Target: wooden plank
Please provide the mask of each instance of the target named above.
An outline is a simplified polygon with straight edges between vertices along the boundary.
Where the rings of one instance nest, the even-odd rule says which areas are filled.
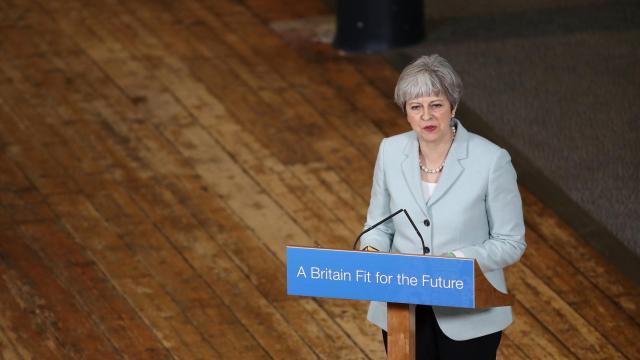
[[[322,36],[333,35],[335,28],[334,14],[327,14],[324,19],[295,17],[289,8],[282,11],[290,10],[289,15],[282,18],[291,18],[284,31],[281,25],[283,21],[272,22],[270,18],[257,9],[252,2],[246,3],[253,11],[252,13],[263,21],[271,22],[271,27],[277,31],[283,42],[305,60],[307,66],[312,65],[318,68],[334,89],[335,93],[344,101],[350,103],[354,108],[351,112],[357,111],[368,117],[373,124],[383,133],[388,136],[409,130],[403,115],[393,102],[393,92],[399,72],[387,64],[383,57],[372,54],[363,55],[343,53],[333,48],[329,43],[311,38],[300,39],[300,33],[305,31],[311,21],[324,21],[323,28],[332,29],[332,33]],[[315,16],[321,16],[320,11]],[[315,3],[322,3],[316,0]]]
[[[43,197],[39,192],[30,189],[25,191],[0,191],[0,208],[4,215],[0,219],[0,223],[8,225],[27,222],[51,220],[55,217],[50,210]]]
[[[363,219],[366,219],[366,211],[368,204],[365,200],[355,194],[346,182],[332,169],[327,165],[323,163],[314,163],[305,165],[295,165],[289,168],[295,175],[306,187],[310,191],[316,194],[316,198],[335,214],[348,228],[350,234],[354,234],[359,233],[362,228]]]
[[[29,146],[31,135],[28,129],[29,127],[22,118],[17,118],[7,107],[18,103],[9,102],[16,92],[14,87],[10,88],[0,85],[0,95],[4,100],[0,105],[0,138],[4,143],[12,145],[5,154],[25,176],[40,192],[45,193],[65,192],[77,190],[77,186],[66,176],[58,164],[51,160],[51,158],[34,146]],[[0,67],[4,65],[4,62],[0,61]],[[10,96],[6,94],[14,94]]]
[[[325,3],[314,0],[286,0],[274,2],[275,1],[261,0],[244,0],[241,2],[251,9],[252,9],[253,13],[268,21],[276,21],[291,18],[300,18],[328,14],[330,10]]]
[[[222,142],[227,150],[234,154],[240,163],[246,165],[252,175],[257,177],[260,182],[269,186],[276,199],[282,197],[286,199],[292,199],[292,190],[301,189],[303,185],[296,181],[281,163],[254,139],[231,121],[225,121],[228,116],[224,111],[211,107],[201,106],[197,101],[205,99],[215,103],[215,99],[204,90],[191,87],[184,88],[179,82],[172,83],[172,88],[178,91],[178,95],[200,120],[206,122],[207,129],[210,135]],[[194,159],[202,159],[211,153],[209,145],[205,145],[212,139],[206,139],[207,133],[195,128],[170,130],[167,136],[175,141],[180,148],[192,147],[186,155]],[[350,194],[343,184],[340,189],[343,194]],[[318,201],[322,202],[324,197],[318,196],[314,198],[316,206]],[[314,188],[307,186],[309,193],[316,192]],[[291,185],[281,183],[285,180],[290,183],[294,181]],[[186,77],[181,77],[180,80],[183,85]],[[197,142],[201,142],[201,147],[193,144]],[[298,173],[304,173],[301,168]],[[203,155],[197,155],[198,151]]]
[[[242,60],[247,61],[256,67],[260,59],[278,59],[277,63],[271,65],[273,72],[278,74],[289,83],[289,87],[299,90],[312,107],[321,114],[328,123],[346,139],[360,149],[365,156],[374,157],[380,140],[376,127],[369,121],[361,121],[365,118],[384,117],[387,121],[392,120],[397,124],[398,113],[394,112],[391,117],[385,116],[390,112],[385,112],[379,115],[378,107],[384,104],[390,104],[389,98],[385,98],[380,101],[376,98],[363,108],[362,112],[345,100],[345,96],[336,91],[335,87],[339,82],[326,82],[333,76],[321,65],[308,61],[290,48],[261,22],[253,17],[245,11],[239,11],[229,15],[219,9],[220,1],[215,4],[206,3],[201,6],[209,12],[216,14],[221,20],[214,21],[207,17],[207,23],[211,25],[216,33],[224,32],[225,36],[220,38],[230,46],[235,48],[240,44],[251,45],[252,56],[244,56]],[[395,131],[386,133],[391,135],[408,129],[402,120],[403,127],[395,127]],[[368,92],[368,88],[357,89],[354,94],[364,101],[367,97],[360,97],[363,91]],[[207,12],[197,11],[202,16],[206,16]],[[230,41],[235,38],[243,41]],[[226,37],[226,33],[233,34]]]
[[[170,183],[167,187],[173,197],[177,198],[193,218],[221,247],[247,276],[266,299],[271,302],[287,299],[285,279],[282,275],[285,270],[282,262],[272,254],[269,248],[263,243],[244,225],[242,220],[233,215],[217,195],[211,192],[199,177]],[[155,209],[152,216],[165,217],[169,214],[161,214]]]
[[[125,357],[145,359],[163,359],[170,358],[168,351],[163,347],[160,341],[135,310],[110,282],[97,265],[80,245],[74,241],[60,226],[47,223],[34,223],[21,226],[22,231],[28,236],[27,242],[40,256],[53,271],[60,282],[73,296],[75,301],[79,303],[92,318],[98,329],[103,332],[113,346]]]
[[[69,161],[65,162],[66,166],[71,168],[77,171],[77,167],[78,161],[74,161],[68,162]],[[169,323],[166,324],[169,326],[165,326],[164,325],[165,329],[163,329],[163,326],[158,326],[159,329],[162,334],[162,331],[167,331],[172,332],[171,328],[173,325]],[[202,351],[202,349],[198,349],[197,345],[194,350],[197,351],[199,350],[201,354],[207,354],[207,351]],[[180,337],[179,335],[183,335],[182,331],[179,333],[174,334],[178,336],[173,336],[177,339],[181,338]],[[181,353],[182,349],[178,349],[177,352],[172,346],[172,350],[176,351],[177,355]],[[210,353],[210,356],[214,358],[216,357],[215,353]],[[145,279],[141,279],[141,282],[145,283]],[[187,330],[186,334],[190,333]],[[139,291],[139,287],[138,289],[134,289]],[[162,335],[161,333],[160,336]]]
[[[37,64],[45,61],[46,57],[41,53],[42,49],[38,46],[38,42],[29,42],[30,46],[37,55],[7,58],[6,54],[20,52],[19,48],[25,46],[23,39],[32,37],[37,33],[31,28],[11,28],[1,35],[6,52],[0,56],[3,60],[1,64],[3,73],[7,80],[1,83],[2,96],[7,105],[14,103],[21,103],[27,106],[11,107],[8,111],[17,119],[35,116],[34,109],[36,104],[40,106],[50,106],[51,101],[37,101],[38,97],[24,97],[22,93],[15,91],[15,87],[22,83],[27,83],[29,87],[34,87],[41,93],[43,88],[54,84],[63,85],[67,79],[58,71],[50,71],[44,72],[38,71],[26,72],[20,71],[20,67],[31,68],[38,68]],[[30,136],[39,138],[41,145],[61,141],[57,133],[55,126],[44,120],[50,117],[49,113],[40,114],[41,126],[32,130]],[[50,112],[55,112],[55,108],[50,108]]]
[[[154,225],[145,225],[136,227],[131,233],[125,234],[123,238],[145,263],[155,276],[159,279],[164,287],[178,303],[183,312],[188,316],[222,357],[261,358],[267,358],[267,354],[256,341],[239,322],[237,318],[221,300],[215,292],[215,288],[210,286],[187,259],[183,257],[185,252],[181,245],[172,243],[156,227],[164,227],[161,222]],[[220,336],[218,329],[223,325],[235,330],[232,336]],[[180,224],[182,232],[186,230],[183,224],[183,218],[173,216],[164,220]],[[265,304],[251,303],[246,306],[259,306],[264,310]],[[278,324],[268,323],[263,325],[276,329]],[[181,236],[191,236],[192,231]],[[255,300],[255,296],[247,299]],[[196,242],[195,246],[202,245]]]
[[[184,77],[180,77],[180,82],[181,80],[184,84]],[[198,118],[207,119],[207,117],[198,116],[200,117]],[[263,172],[265,171],[258,170],[258,171]],[[187,101],[189,100],[185,100],[183,97],[183,100]],[[202,112],[198,112],[198,114],[200,113]],[[221,124],[216,124],[219,125]],[[236,141],[237,143],[237,138]],[[190,103],[192,103],[191,101]],[[210,99],[210,96],[209,97]],[[196,108],[197,110],[197,107]],[[213,125],[212,126],[213,128]]]
[[[220,186],[217,187],[208,185],[224,196],[225,198],[233,196],[237,198],[237,196],[247,192],[240,189],[244,188],[236,182],[243,177],[239,175],[237,176],[231,175],[219,176],[224,174],[224,168],[221,169],[220,163],[215,166],[210,166],[211,171],[210,176],[207,172],[207,170],[200,172],[204,179],[219,179],[219,183],[224,181],[233,186],[227,191],[220,191]],[[350,328],[359,328],[358,326],[354,326],[353,323],[354,319],[358,319],[362,321],[364,312],[362,307],[357,309],[360,316],[356,316],[355,309],[349,311],[347,306],[342,308],[342,313],[349,312],[355,315],[348,317],[343,317],[347,319],[345,322],[341,322],[341,325]],[[263,239],[278,239],[282,238],[282,230],[286,231],[291,227],[287,226],[283,226],[282,222],[284,218],[280,216],[275,216],[273,221],[267,222],[270,224],[275,224],[280,223],[278,229],[278,234],[263,237]],[[261,200],[254,197],[252,204],[248,204],[245,206],[238,204],[237,211],[242,211],[241,214],[243,218],[252,219],[252,221],[262,221],[265,217],[257,216],[253,216],[246,214],[248,205],[250,210],[252,205]],[[362,332],[357,332],[356,337],[360,342],[360,344],[368,342],[369,337],[358,335]],[[264,234],[265,226],[255,226],[255,229],[259,229],[260,233]],[[274,251],[281,252],[283,248],[278,244],[277,243]],[[298,244],[303,238],[301,237],[296,237]],[[339,312],[335,311],[332,315],[333,317]],[[226,182],[230,180],[234,180],[234,182]],[[250,186],[246,189],[249,190]],[[225,187],[227,185],[221,185]]]
[[[329,317],[333,319],[350,337],[365,354],[371,358],[384,358],[385,354],[380,332],[379,328],[366,320],[368,302],[364,301],[354,301],[330,299],[321,298],[317,300],[323,310],[327,312]]]
[[[79,195],[68,196],[53,196],[48,200],[54,210],[70,230],[76,240],[86,247],[93,260],[97,263],[112,282],[154,331],[165,347],[176,357],[195,357],[204,356],[215,359],[220,356],[203,337],[201,333],[187,317],[166,291],[148,271],[145,266],[121,239],[115,235],[99,216],[86,199]]]
[[[162,231],[198,271],[208,284],[214,288],[227,306],[233,309],[235,313],[271,356],[278,358],[290,358],[293,354],[305,358],[315,357],[312,352],[287,325],[282,318],[264,298],[260,295],[252,285],[247,282],[245,277],[223,251],[198,225],[192,217],[166,192],[151,191],[147,189],[141,189],[133,195],[136,199],[152,217]],[[159,204],[161,208],[171,208],[175,211],[179,210],[181,214],[164,215],[155,211]],[[159,203],[159,199],[163,199],[170,203]]]
[[[342,54],[328,44],[309,41],[292,41],[287,33],[279,32],[284,41],[309,63],[320,69],[326,76],[326,80],[332,85],[335,95],[341,101],[351,105],[350,113],[361,114],[369,119],[370,125],[386,136],[390,136],[410,130],[405,118],[402,112],[393,101],[394,90],[399,73],[384,61],[382,57],[374,55]],[[300,26],[305,26],[306,20],[300,19]],[[341,117],[348,116],[348,112],[340,112]]]
[[[577,234],[565,223],[554,214],[551,210],[547,208],[526,189],[520,189],[523,200],[526,223],[532,228],[543,238],[545,242],[555,250],[595,285],[627,312],[636,322],[640,324],[640,308],[636,305],[640,303],[640,287],[619,272],[591,247],[581,240]]]
[[[62,143],[47,144],[45,152],[36,146],[28,145],[32,140],[28,136],[30,129],[41,124],[42,116],[35,116],[31,118],[22,117],[19,131],[16,127],[12,132],[15,136],[10,140],[22,145],[18,149],[26,147],[31,148],[28,154],[34,156],[23,156],[23,153],[15,151],[11,154],[17,155],[20,162],[28,169],[34,165],[34,160],[37,168],[43,162],[56,166],[51,168],[40,168],[48,174],[44,176],[34,172],[33,176],[37,185],[44,185],[39,188],[46,193],[53,193],[77,191],[78,188],[90,193],[96,189],[104,186],[104,176],[91,176],[97,171],[107,172],[112,178],[125,178],[129,180],[146,175],[137,163],[137,155],[126,146],[131,143],[121,134],[126,134],[126,129],[119,133],[114,129],[103,119],[94,119],[84,116],[78,116],[78,121],[74,123],[65,123],[62,127],[65,131],[60,132]],[[99,166],[89,165],[97,158],[108,156],[113,158],[112,164]],[[77,134],[91,134],[88,147],[82,148],[77,146],[78,138],[86,138]],[[23,91],[32,93],[36,91],[29,87],[27,83],[18,83]],[[72,169],[78,181],[74,181],[61,169]],[[75,154],[91,154],[90,158],[83,160]],[[65,92],[65,89],[52,89],[53,93]],[[25,105],[17,102],[13,107],[20,107]],[[45,109],[36,108],[43,114],[47,113]],[[47,67],[33,70],[48,71]],[[48,62],[39,65],[48,66],[52,65]],[[75,150],[70,149],[68,145],[76,146]],[[47,119],[55,119],[50,113]],[[119,115],[107,113],[115,118]],[[104,108],[100,106],[99,111],[104,112]],[[51,162],[51,155],[56,160]]]
[[[315,302],[309,299],[287,297],[283,275],[285,268],[273,255],[256,237],[246,230],[242,229],[239,222],[228,214],[227,210],[218,205],[219,199],[201,186],[196,179],[182,181],[183,191],[178,184],[169,186],[173,194],[198,194],[197,198],[181,195],[181,201],[208,232],[225,250],[252,281],[260,292],[265,296],[309,345],[323,358],[359,358],[363,356],[345,334]],[[260,257],[260,261],[254,260]]]
[[[321,358],[326,359],[366,359],[370,358],[349,336],[345,336],[344,331],[334,320],[314,299],[300,298],[290,298],[283,300],[273,302],[300,335]]]
[[[377,89],[380,97],[392,101],[397,80],[400,72],[393,67],[381,56],[351,56],[348,59],[353,68],[358,71],[359,75],[365,78],[370,85]],[[393,129],[394,125],[390,123],[380,129],[386,134],[391,134],[396,133]],[[405,119],[404,115],[401,120],[397,119],[401,125],[405,125]],[[357,96],[357,93],[342,93],[345,95]]]
[[[407,127],[406,119],[400,108],[393,101],[393,91],[395,84],[381,92],[372,86],[368,78],[364,76],[352,63],[350,58],[344,59],[336,59],[322,63],[323,69],[327,74],[331,74],[329,78],[332,84],[336,84],[337,94],[353,104],[356,109],[365,114],[370,118],[372,123],[385,135],[389,136],[410,130],[408,125]]]
[[[61,137],[65,140],[63,144],[52,144],[44,147],[65,169],[72,170],[76,173],[85,174],[98,174],[107,172],[114,167],[113,159],[111,158],[108,150],[103,145],[104,141],[100,136],[101,132],[95,131],[83,133],[78,131],[75,127],[84,126],[85,122],[77,122],[75,123],[69,123],[58,127]],[[77,137],[78,133],[85,134],[90,134],[90,136],[83,136]],[[70,138],[75,136],[74,141],[69,141]]]
[[[118,354],[107,339],[94,329],[93,324],[87,313],[81,309],[69,294],[52,275],[50,269],[44,265],[39,257],[23,242],[21,234],[15,231],[3,230],[0,234],[0,250],[7,261],[8,268],[3,266],[3,276],[10,291],[23,308],[24,312],[36,313],[38,325],[44,327],[52,339],[59,343],[64,350],[64,356],[73,357],[97,357],[105,359],[117,358]]]
[[[91,204],[106,222],[111,225],[115,232],[120,233],[126,233],[138,226],[142,226],[149,222],[149,220],[144,212],[137,205],[134,200],[129,196],[128,186],[138,186],[139,182],[118,182],[112,179],[104,179],[100,188],[97,188],[88,195]],[[91,183],[94,181],[90,178],[83,178],[79,181],[84,187],[84,182]],[[90,183],[87,187],[93,187]]]
[[[166,164],[166,163],[165,162],[165,164]]]
[[[22,359],[30,355],[22,348],[16,348],[10,338],[11,336],[5,333],[5,332],[0,324],[0,359],[6,359],[11,360],[15,359],[17,360]]]
[[[29,71],[23,72],[29,75],[15,77],[13,87],[18,87],[24,92],[31,93],[31,97],[40,100],[29,107],[29,111],[19,110],[26,107],[21,97],[17,97],[12,89],[5,93],[12,102],[12,109],[18,109],[21,114],[21,131],[17,135],[24,133],[23,138],[28,139],[32,137],[33,129],[41,128],[43,124],[55,126],[58,142],[39,142],[39,146],[44,146],[56,161],[50,163],[67,168],[75,168],[71,164],[80,164],[81,169],[75,171],[82,173],[98,173],[113,169],[113,165],[108,158],[113,157],[118,160],[128,155],[114,152],[112,147],[105,146],[106,141],[100,136],[101,132],[91,128],[92,125],[99,128],[104,127],[109,130],[104,121],[91,115],[97,111],[90,109],[83,114],[78,114],[76,109],[69,110],[73,116],[72,121],[67,121],[59,116],[51,106],[44,105],[53,102],[59,107],[73,101],[74,106],[83,99],[82,95],[68,98],[67,94],[82,94],[93,93],[85,85],[78,89],[78,85],[84,82],[69,82],[73,85],[65,83],[55,82],[47,84],[49,92],[42,92],[41,88],[34,88],[33,82],[37,82],[37,78],[32,80],[32,73],[61,73],[60,69],[55,66],[55,58],[46,58],[42,56],[29,61],[26,65],[19,63],[23,66],[29,66]],[[70,130],[79,122],[84,122],[90,129],[85,133],[92,135],[77,138],[71,143],[67,141]],[[31,126],[28,135],[24,130],[24,122],[30,122],[38,126]],[[15,64],[6,71],[20,74],[19,66]],[[77,187],[67,187],[62,190],[52,191],[57,192],[75,191]],[[55,173],[56,180],[48,179],[48,183],[54,182],[62,177],[62,173]],[[82,71],[86,64],[77,64],[76,70]],[[126,137],[116,137],[117,142],[126,142]],[[83,158],[81,163],[77,154],[92,155]],[[39,17],[39,25],[48,23]],[[53,173],[50,168],[46,170],[49,174]],[[31,159],[27,159],[25,163],[32,163]],[[66,50],[66,52],[73,53],[72,49]],[[19,143],[28,143],[28,141],[19,141]]]
[[[504,333],[518,348],[530,358],[535,359],[576,359],[577,357],[567,348],[566,344],[553,334],[539,318],[533,313],[522,305],[518,300],[513,306],[514,322],[508,327]],[[510,276],[507,280],[511,280]]]
[[[640,358],[640,346],[637,341],[640,336],[640,326],[631,317],[600,289],[555,251],[533,230],[528,227],[527,232],[527,251],[521,262],[532,272],[545,283],[595,329],[628,358]]]
[[[595,329],[589,324],[540,279],[520,262],[508,268],[508,275],[510,279],[509,288],[521,303],[543,323],[556,336],[571,349],[578,358],[585,359],[616,359],[625,357]]]
[[[260,169],[262,163],[255,158],[244,163],[250,172],[255,174],[255,181],[264,187],[268,195],[277,200],[278,205],[284,208],[287,213],[282,215],[277,221],[282,224],[285,217],[290,217],[306,229],[312,238],[323,242],[324,246],[339,248],[347,248],[350,242],[351,234],[347,231],[342,222],[331,213],[328,209],[321,206],[317,197],[310,191],[292,174],[286,171],[275,173],[267,169]],[[239,168],[232,158],[224,156],[223,150],[206,131],[199,127],[188,127],[171,133],[172,139],[180,151],[188,154],[217,154],[216,162],[201,162],[195,165],[196,171],[200,173],[207,182],[216,182],[215,188],[217,192],[223,194],[227,193],[219,190],[223,187],[230,187],[228,192],[235,190],[245,181],[239,179],[247,176],[236,174],[233,182],[226,182],[224,177],[205,176],[207,171],[214,166],[217,170]],[[238,198],[241,193],[229,194],[228,199]],[[247,190],[254,185],[247,183],[246,188]],[[236,206],[237,211],[247,211]],[[300,241],[304,241],[304,237],[300,236]],[[246,219],[253,219],[247,215]]]
[[[19,302],[17,298],[13,296],[9,287],[13,280],[13,274],[8,274],[5,270],[8,266],[5,260],[0,259],[0,271],[2,271],[2,281],[0,281],[0,326],[11,340],[15,344],[16,348],[22,348],[21,353],[26,358],[31,357],[35,359],[64,359],[64,350],[47,329],[46,327],[42,326],[39,317],[39,313],[30,313],[25,311],[26,305]]]
[[[166,165],[166,162],[163,162],[164,165]]]
[[[13,162],[4,153],[0,153],[0,191],[9,191],[16,192],[28,190],[33,188],[27,178]]]
[[[500,344],[498,348],[497,359],[513,360],[518,359],[523,360],[530,359],[525,354],[507,335],[503,333]]]
[[[296,124],[302,129],[298,133],[299,136],[303,136],[311,130],[315,132],[315,138],[327,128],[326,123],[327,117],[322,121],[313,121],[311,125],[307,125],[312,118],[317,116],[317,110],[306,105],[306,101],[302,103],[296,99],[300,97],[293,92],[282,98],[296,103],[296,104],[284,106],[278,106],[279,112],[270,117],[275,120],[291,115],[280,115],[285,110],[290,113],[293,111],[298,111],[304,115],[296,117],[295,123],[291,121],[285,129],[290,128],[291,124]],[[367,139],[367,149],[372,150],[376,149],[379,142],[379,137],[372,136],[370,132],[362,131],[362,128],[367,126],[368,122],[356,121],[356,117],[352,116],[349,119],[355,120],[351,122],[344,118],[336,119],[343,126],[331,128],[331,131],[346,129],[339,137],[334,137],[331,139],[339,139],[343,136],[348,137],[349,141],[359,144],[362,139]],[[262,77],[259,73],[255,73],[250,76],[253,81],[247,83],[248,86],[262,96],[266,96],[277,99],[278,95],[274,95],[270,85],[273,81],[269,79],[261,81]],[[228,91],[237,91],[234,89],[241,85],[237,81],[229,80],[224,80],[230,76],[230,71],[216,71],[215,74],[204,74],[199,76],[209,77],[213,80],[206,82],[209,83],[215,79],[214,83],[219,84],[226,82],[232,82],[235,86],[225,87]],[[228,106],[231,111],[243,111],[250,102],[252,98],[248,96],[246,91],[239,91],[238,95],[234,95],[240,100],[235,101],[240,106]],[[214,66],[203,64],[194,64],[192,71],[209,72],[219,68],[223,68],[229,66],[225,63],[221,64],[218,63]],[[210,31],[198,37],[196,41],[208,44],[216,40]],[[167,40],[174,36],[174,33],[178,32],[182,29],[176,29],[176,31],[167,34],[167,36],[163,36],[162,40],[172,44],[178,41]],[[350,149],[350,145],[346,147],[337,147],[331,150],[338,153],[346,151]],[[252,128],[261,127],[261,122],[252,122],[251,126],[247,127],[247,131],[252,131]],[[230,46],[243,43],[242,41],[234,41],[230,39],[225,43]],[[256,63],[256,56],[254,55],[251,69],[264,65],[264,63],[260,64]],[[238,59],[238,61],[229,61],[230,64],[242,63],[244,61],[250,61],[251,57],[244,59]],[[334,158],[333,153],[326,151],[323,154],[325,158],[331,159]],[[255,116],[247,112],[246,116],[238,115],[236,116],[241,122],[248,116]],[[291,152],[276,152],[285,159],[287,155],[292,156]],[[269,109],[269,106],[258,106],[262,103],[258,103],[251,108]],[[345,129],[345,124],[358,124],[355,128]],[[206,62],[215,61],[208,58],[215,55],[210,53],[204,53],[207,57]],[[270,147],[278,146],[283,139],[279,141],[270,143]],[[304,154],[309,154],[313,152],[312,148],[311,151],[297,152],[297,156]],[[187,4],[196,9],[202,9],[192,2]],[[208,24],[215,20],[210,16],[205,18]],[[273,127],[271,127],[259,133],[268,134]],[[372,151],[366,151],[365,154],[373,158]],[[317,98],[319,91],[317,91],[312,103],[317,102]],[[216,28],[213,29],[215,34],[219,30],[224,31],[224,28],[220,29]],[[154,22],[148,21],[151,26],[159,26]],[[231,94],[226,94],[226,99],[232,99]],[[335,109],[335,103],[327,108]],[[325,86],[325,91],[332,92],[329,88]],[[246,70],[240,72],[240,77],[244,77],[242,75]],[[335,159],[336,164],[340,163],[338,158]],[[263,118],[269,114],[260,114]],[[210,89],[214,94],[217,89]],[[286,135],[289,131],[282,131]],[[175,11],[180,13],[180,8]],[[287,91],[287,89],[278,89],[279,90]],[[285,141],[285,143],[291,143],[291,141]],[[142,10],[137,12],[144,13]],[[305,74],[310,71],[304,71]],[[322,150],[327,148],[318,148]],[[351,154],[350,156],[355,156],[355,154]],[[224,39],[227,40],[225,34]],[[233,71],[233,69],[228,70]]]
[[[223,191],[222,194],[237,212],[245,219],[253,224],[257,221],[265,221],[264,219],[258,218],[255,215],[247,214],[247,208],[241,204],[243,200],[240,196],[244,191],[236,192],[239,188],[243,188],[237,184],[245,181],[243,176],[237,176],[228,177],[219,175],[224,174],[224,170],[227,166],[222,167],[220,163],[216,166],[211,166],[206,168],[213,171],[210,176],[206,171],[198,170],[208,187],[215,189],[220,193],[220,188],[225,188],[233,184],[228,193]],[[291,228],[287,223],[285,215],[282,217],[274,217],[275,223],[266,219],[270,224],[278,224],[280,236],[276,235],[264,235],[265,230],[265,226],[256,226],[254,231],[258,233],[263,241],[268,241],[272,252],[276,253],[281,259],[283,255],[278,254],[284,250],[281,248],[282,241],[291,243],[292,239],[298,244],[307,238],[300,236],[293,238],[286,238],[286,232]],[[355,317],[344,322],[340,322],[340,326],[345,327],[346,332],[353,335],[359,333],[352,333],[348,328],[353,326],[352,322]],[[357,309],[352,306],[349,306],[342,309],[343,314],[347,312],[354,313],[358,312],[362,315],[364,313],[362,308]],[[233,180],[233,182],[225,183],[225,180]],[[331,316],[336,316],[337,311],[334,311]],[[259,201],[254,196],[251,200]],[[253,187],[247,186],[247,191]],[[273,212],[269,212],[270,216],[273,216]],[[365,319],[361,315],[360,321]],[[360,337],[359,341],[365,341]],[[236,206],[236,201],[240,201]],[[230,163],[227,167],[231,167]],[[214,176],[215,173],[219,177]],[[235,191],[231,192],[232,188]]]

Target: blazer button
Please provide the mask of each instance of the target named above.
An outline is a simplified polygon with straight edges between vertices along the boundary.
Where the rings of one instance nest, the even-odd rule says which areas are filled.
[[[430,227],[430,221],[427,219],[425,219],[423,223],[424,225],[428,227],[429,225]]]
[[[424,254],[429,254],[430,252],[430,248],[427,246],[425,246],[424,249]]]

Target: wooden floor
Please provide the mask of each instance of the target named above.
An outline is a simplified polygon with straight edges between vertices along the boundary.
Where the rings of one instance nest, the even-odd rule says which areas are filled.
[[[373,164],[380,138],[409,129],[389,98],[397,72],[376,57],[343,57],[325,44],[304,45],[295,31],[274,31],[287,20],[328,15],[321,0],[0,0],[0,357],[6,359],[109,358],[154,359],[383,359],[384,352],[378,330],[365,321],[366,303],[285,296],[285,244],[348,248],[361,227],[368,202]],[[517,298],[514,323],[506,332],[499,352],[502,359],[576,358],[581,359],[640,359],[640,289],[609,265],[526,189],[522,189],[526,215],[528,249],[521,262],[506,270],[510,288]]]

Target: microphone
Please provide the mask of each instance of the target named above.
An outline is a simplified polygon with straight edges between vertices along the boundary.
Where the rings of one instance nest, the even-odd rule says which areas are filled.
[[[354,251],[361,237],[366,233],[372,230],[378,226],[399,214],[403,212],[406,216],[420,239],[423,251],[423,255],[426,255],[427,251],[423,238],[412,219],[406,210],[407,209],[400,209],[381,220],[375,224],[368,228],[363,231],[357,238],[354,243],[353,247]],[[392,246],[393,238],[391,244]]]

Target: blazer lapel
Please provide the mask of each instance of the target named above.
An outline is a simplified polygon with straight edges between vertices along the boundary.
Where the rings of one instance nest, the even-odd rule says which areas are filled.
[[[419,167],[418,150],[418,141],[416,136],[404,148],[405,158],[402,163],[402,171],[408,188],[425,216],[427,217],[426,204],[422,190],[421,181],[421,176]]]
[[[438,202],[460,176],[464,170],[461,160],[467,158],[468,142],[468,133],[458,120],[457,123],[457,133],[446,160],[444,169],[436,187],[427,205],[429,207]]]

